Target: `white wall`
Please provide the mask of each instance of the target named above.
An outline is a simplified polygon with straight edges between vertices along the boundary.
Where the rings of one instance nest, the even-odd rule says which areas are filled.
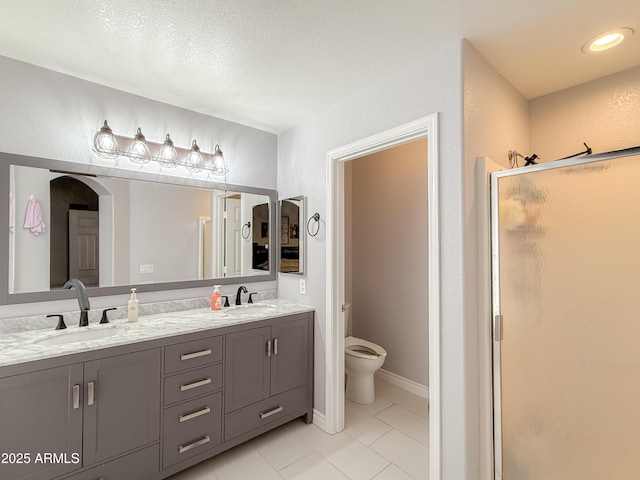
[[[40,170],[16,166],[13,170],[14,183],[15,217],[15,226],[13,235],[14,249],[14,292],[34,292],[49,290],[50,286],[50,221],[51,213],[50,190],[50,180],[55,177],[47,170]],[[29,229],[23,228],[27,207],[32,194],[40,206],[42,220],[45,226],[45,231],[35,236]]]
[[[161,142],[168,131],[178,147],[188,147],[194,137],[204,151],[211,152],[216,144],[220,144],[231,171],[222,181],[230,183],[272,189],[276,189],[277,151],[277,138],[274,134],[220,119],[200,114],[101,86],[0,56],[0,104],[2,108],[0,115],[0,151],[81,163],[107,163],[91,153],[91,144],[94,133],[106,118],[116,134],[132,136],[139,125],[149,141]],[[78,302],[69,300],[62,302],[0,306],[0,318],[75,310]],[[209,288],[143,294],[139,296],[141,302],[158,301],[211,295]],[[127,296],[92,298],[92,307],[97,308],[125,304]],[[153,169],[152,165],[141,167],[130,165],[127,161],[118,160],[117,167],[135,169]],[[261,290],[277,288],[276,282],[266,282],[253,286]],[[9,235],[7,226],[0,226],[0,235]],[[199,174],[198,178],[206,178],[206,174]],[[170,171],[163,170],[167,174],[174,174]],[[230,292],[236,289],[227,286]]]
[[[201,216],[211,216],[211,191],[176,185],[159,184],[148,182],[131,182],[129,212],[130,222],[128,231],[130,246],[129,273],[130,283],[155,283],[198,279],[199,269],[199,225],[198,221]],[[153,273],[140,273],[140,265],[153,265]]]
[[[344,296],[351,305],[350,316],[353,335],[381,345],[388,352],[383,369],[424,386],[428,386],[429,333],[428,315],[429,307],[428,296],[424,294],[428,281],[427,141],[422,139],[347,162],[345,169],[352,169],[351,183],[345,182],[345,196],[352,197],[351,228],[345,232],[345,243],[353,242],[352,254],[345,256],[346,269],[352,277],[352,296]]]
[[[530,101],[531,147],[544,161],[549,161],[577,153],[584,150],[584,141],[597,153],[626,148],[640,145],[638,130],[640,123],[640,66],[620,73],[612,75],[571,88],[534,99]]]
[[[510,149],[526,154],[529,148],[528,130],[529,126],[527,100],[506,81],[467,41],[463,43],[464,111],[464,173],[462,178],[464,195],[464,245],[465,293],[460,299],[465,312],[465,321],[461,332],[465,363],[466,381],[464,385],[464,411],[468,414],[467,448],[476,454],[470,457],[468,469],[476,474],[470,478],[492,479],[492,389],[490,328],[491,324],[489,250],[481,248],[488,245],[488,238],[483,243],[477,235],[482,225],[478,224],[478,202],[488,202],[488,187],[485,192],[477,185],[475,171],[476,158],[485,156],[504,166],[509,164],[507,154]]]
[[[443,478],[475,478],[476,472],[467,466],[477,464],[477,447],[466,443],[468,424],[465,399],[467,387],[464,336],[465,313],[463,309],[464,287],[463,242],[464,236],[462,148],[463,108],[461,68],[462,62],[462,41],[425,56],[422,61],[362,91],[280,135],[278,147],[278,185],[280,198],[304,194],[308,200],[308,216],[318,211],[322,219],[326,218],[327,195],[326,182],[326,155],[328,151],[430,114],[439,112],[440,190],[442,230],[441,286],[442,336],[441,340],[443,381],[442,386],[442,426]],[[316,308],[315,337],[315,383],[314,406],[321,412],[325,412],[325,329],[326,317],[325,300],[327,259],[326,254],[326,228],[322,225],[318,236],[308,239],[307,295],[298,294],[298,277],[279,275],[280,296],[312,305]],[[394,296],[394,285],[389,293]]]

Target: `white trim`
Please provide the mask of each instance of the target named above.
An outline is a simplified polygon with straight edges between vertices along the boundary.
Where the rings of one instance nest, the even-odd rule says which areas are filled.
[[[341,431],[344,427],[344,315],[342,311],[344,300],[344,162],[422,138],[427,138],[428,171],[429,287],[429,347],[430,411],[429,432],[430,444],[429,479],[441,480],[441,417],[440,322],[440,207],[438,133],[438,113],[428,116],[327,152],[327,210],[326,215],[327,241],[326,302],[325,330],[326,348],[325,364],[327,369],[325,379],[326,431],[332,434]]]
[[[313,424],[315,425],[324,431],[328,431],[327,430],[326,418],[324,414],[315,409],[313,409]]]
[[[429,397],[429,387],[383,369],[380,369],[374,374],[388,383],[395,385],[420,397],[428,399]]]
[[[492,480],[494,476],[494,439],[493,416],[493,360],[492,335],[493,319],[491,313],[491,238],[490,173],[499,171],[505,168],[486,157],[477,157],[476,162],[476,187],[477,193],[476,200],[477,226],[478,290],[479,332],[479,400],[480,422],[480,457],[479,480]]]

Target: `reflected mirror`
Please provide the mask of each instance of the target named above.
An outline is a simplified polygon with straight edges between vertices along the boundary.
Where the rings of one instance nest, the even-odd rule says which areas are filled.
[[[289,198],[280,201],[280,228],[278,229],[280,242],[279,271],[282,273],[293,273],[300,274],[304,273],[304,235],[299,228],[304,219],[304,196],[298,196]]]
[[[275,198],[275,191],[229,185],[206,181],[111,169],[90,165],[67,163],[2,154],[13,164],[3,165],[2,198],[8,199],[9,231],[0,245],[2,263],[7,265],[6,287],[2,284],[4,304],[68,298],[62,287],[69,278],[79,278],[91,289],[90,295],[125,293],[130,286],[138,286],[140,292],[211,285],[214,279],[220,284],[269,280],[276,276],[269,268],[269,245],[271,217]],[[258,205],[261,210],[258,231],[254,228],[249,236],[243,233],[243,225],[253,222],[256,226],[255,210]]]

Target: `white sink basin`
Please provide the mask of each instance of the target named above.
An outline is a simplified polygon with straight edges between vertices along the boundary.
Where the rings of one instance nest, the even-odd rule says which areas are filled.
[[[264,314],[275,313],[278,307],[276,305],[266,304],[246,304],[244,305],[227,307],[223,308],[222,312],[227,314],[240,316],[243,315],[249,315]]]
[[[96,340],[120,335],[127,331],[129,327],[124,325],[110,325],[108,326],[82,327],[77,329],[63,330],[54,333],[48,336],[35,340],[33,343],[47,345],[57,345]]]

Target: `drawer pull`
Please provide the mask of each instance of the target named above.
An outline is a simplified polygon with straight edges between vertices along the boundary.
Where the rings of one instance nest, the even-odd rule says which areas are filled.
[[[179,422],[182,422],[187,421],[200,416],[203,415],[210,413],[211,411],[210,407],[206,407],[202,409],[188,414],[185,414],[179,415]]]
[[[180,360],[183,361],[213,354],[211,349],[206,349],[208,350],[204,350],[196,352],[181,355]]]
[[[211,378],[207,378],[193,383],[182,385],[180,386],[180,390],[181,392],[185,391],[202,386],[209,384],[212,382]]]
[[[281,406],[279,406],[269,411],[259,413],[260,419],[262,419],[266,418],[283,411],[285,407]]]
[[[211,440],[209,436],[208,435],[188,445],[180,446],[178,448],[179,453],[184,453],[194,448],[202,445],[207,443]]]
[[[95,383],[93,382],[89,382],[87,386],[88,394],[87,404],[90,406],[94,404],[95,398]]]
[[[80,386],[81,385],[77,384],[72,387],[72,407],[74,410],[79,408],[80,404]]]

